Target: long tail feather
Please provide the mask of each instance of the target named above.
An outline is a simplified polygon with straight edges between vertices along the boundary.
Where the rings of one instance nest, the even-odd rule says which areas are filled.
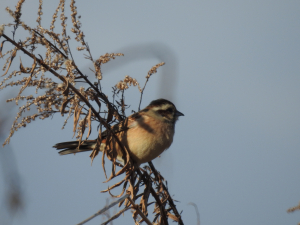
[[[65,142],[57,143],[56,145],[52,146],[58,150],[62,150],[58,152],[60,153],[58,154],[62,155],[73,154],[81,152],[91,151],[94,147],[95,143],[96,142],[92,140],[90,141],[86,141],[81,144],[79,148],[78,147],[78,141]]]

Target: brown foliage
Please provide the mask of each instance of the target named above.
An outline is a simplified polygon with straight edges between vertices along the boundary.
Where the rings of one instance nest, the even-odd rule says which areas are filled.
[[[118,56],[123,56],[122,53],[105,54],[94,60],[84,34],[81,29],[80,16],[77,16],[77,10],[74,0],[70,1],[72,25],[71,32],[75,35],[74,39],[81,44],[76,50],[86,52],[85,58],[94,64],[93,70],[96,82],[93,82],[79,70],[77,65],[73,58],[69,44],[70,38],[67,34],[67,18],[64,13],[65,1],[61,0],[54,14],[49,29],[41,27],[42,1],[39,2],[37,23],[37,27],[33,28],[21,21],[21,9],[24,1],[19,0],[15,12],[7,8],[8,13],[14,18],[14,23],[5,25],[7,27],[13,26],[13,37],[7,37],[1,27],[0,37],[5,39],[1,44],[0,52],[2,58],[7,57],[4,69],[3,80],[0,84],[0,90],[9,86],[21,86],[17,96],[6,101],[18,103],[23,100],[27,101],[20,108],[9,134],[3,145],[8,144],[15,131],[36,119],[44,119],[52,116],[56,113],[67,116],[63,128],[73,115],[73,132],[80,144],[89,138],[92,130],[92,122],[97,123],[98,134],[97,143],[90,156],[92,160],[98,155],[101,141],[102,125],[107,130],[108,136],[107,140],[115,140],[122,148],[125,163],[122,167],[116,160],[116,150],[104,149],[102,157],[103,169],[106,177],[105,161],[107,157],[112,163],[112,169],[111,174],[107,181],[124,174],[124,178],[102,192],[108,192],[112,197],[120,197],[126,193],[126,197],[119,202],[119,207],[124,207],[120,212],[124,212],[131,207],[136,225],[144,221],[148,224],[152,224],[147,218],[149,205],[154,204],[154,223],[161,224],[168,224],[168,218],[183,225],[182,220],[164,182],[164,178],[156,170],[151,162],[143,169],[137,168],[131,160],[126,148],[115,135],[110,126],[125,119],[125,110],[127,106],[124,100],[124,92],[131,84],[138,87],[141,94],[141,102],[143,92],[149,79],[163,63],[158,64],[151,68],[146,77],[145,85],[142,89],[136,80],[128,76],[114,87],[113,103],[109,101],[106,95],[102,92],[101,85],[102,75],[101,66]],[[32,59],[31,67],[25,67],[20,58],[19,69],[7,74],[16,56],[21,52]],[[13,39],[19,26],[28,32],[28,37],[17,42]],[[62,32],[57,34],[54,28],[60,10],[60,17]],[[33,107],[36,107],[38,112],[32,115],[23,117],[23,113]],[[21,95],[24,90],[35,86],[36,92],[26,96]],[[11,43],[13,48],[2,54],[5,41]],[[123,185],[121,193],[116,196],[111,194],[111,190]],[[75,86],[80,82],[86,84],[87,88]],[[43,56],[36,53],[38,49],[44,52]],[[17,75],[23,75],[16,79],[12,79]],[[121,94],[119,101],[115,100]],[[117,218],[119,213],[111,218]],[[155,202],[150,202],[152,198]]]

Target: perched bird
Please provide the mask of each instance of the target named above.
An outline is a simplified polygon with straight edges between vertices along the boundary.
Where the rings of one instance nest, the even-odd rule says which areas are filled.
[[[112,131],[116,134],[123,145],[127,148],[132,159],[139,165],[143,163],[148,162],[159,156],[163,151],[169,148],[172,143],[175,130],[175,124],[179,116],[184,116],[184,114],[178,111],[173,103],[164,99],[158,99],[151,102],[147,107],[140,111],[131,115],[121,122],[112,127]],[[54,146],[57,150],[61,150],[58,154],[63,155],[94,150],[93,149],[96,144],[96,140],[87,140],[82,143],[78,149],[78,141],[65,142],[59,143]],[[124,164],[122,157],[122,152],[120,147],[117,142],[112,140],[109,147],[111,148],[115,148],[117,152],[117,160]],[[106,146],[106,139],[108,136],[108,132],[104,131],[101,135],[102,139],[100,151],[104,150]]]

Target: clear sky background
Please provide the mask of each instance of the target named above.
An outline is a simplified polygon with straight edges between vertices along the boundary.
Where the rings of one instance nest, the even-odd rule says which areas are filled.
[[[127,75],[135,77],[142,85],[149,68],[163,60],[167,64],[151,78],[144,94],[142,108],[152,100],[161,97],[169,98],[185,116],[178,121],[173,145],[162,156],[154,161],[156,167],[168,181],[169,191],[177,201],[178,211],[183,210],[182,217],[185,224],[196,224],[196,210],[188,203],[192,202],[197,205],[200,213],[201,224],[218,225],[242,224],[246,225],[271,224],[275,225],[284,224],[294,225],[300,222],[300,212],[288,214],[286,209],[298,204],[300,197],[300,65],[300,1],[251,0],[239,1],[234,0],[226,1],[99,1],[77,1],[78,12],[82,17],[83,28],[94,58],[106,53],[121,52],[126,55],[103,67],[104,76],[103,85],[107,94],[111,94],[111,87]],[[109,196],[99,192],[107,188],[101,166],[101,157],[96,158],[92,166],[87,153],[60,157],[52,147],[55,143],[72,140],[72,127],[61,130],[64,119],[57,115],[51,120],[37,121],[15,133],[9,146],[15,157],[25,203],[24,210],[11,221],[2,209],[5,195],[4,179],[0,179],[0,188],[2,219],[16,225],[51,224],[76,224],[101,209]],[[24,4],[22,19],[34,28],[38,4],[38,0],[30,0]],[[58,0],[44,2],[42,25],[48,28]],[[126,100],[133,110],[137,110],[139,99],[138,88],[132,88],[128,91]],[[13,8],[17,1],[1,0],[0,24],[12,21],[4,9],[7,5]],[[8,94],[16,96],[17,88],[0,93],[1,112],[12,104],[5,103]],[[76,55],[77,64],[88,74],[89,62],[82,59],[81,53]],[[129,211],[124,217],[116,220],[114,224],[134,224]],[[16,106],[6,129],[7,134],[17,111]],[[86,224],[99,224],[103,221],[101,216]]]

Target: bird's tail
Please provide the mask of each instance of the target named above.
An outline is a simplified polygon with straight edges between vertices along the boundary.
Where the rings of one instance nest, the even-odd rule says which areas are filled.
[[[94,149],[96,142],[95,140],[91,140],[83,142],[78,149],[78,146],[79,142],[77,141],[63,142],[55,144],[53,147],[60,151],[59,152],[60,155],[74,154],[76,153],[90,151]]]

